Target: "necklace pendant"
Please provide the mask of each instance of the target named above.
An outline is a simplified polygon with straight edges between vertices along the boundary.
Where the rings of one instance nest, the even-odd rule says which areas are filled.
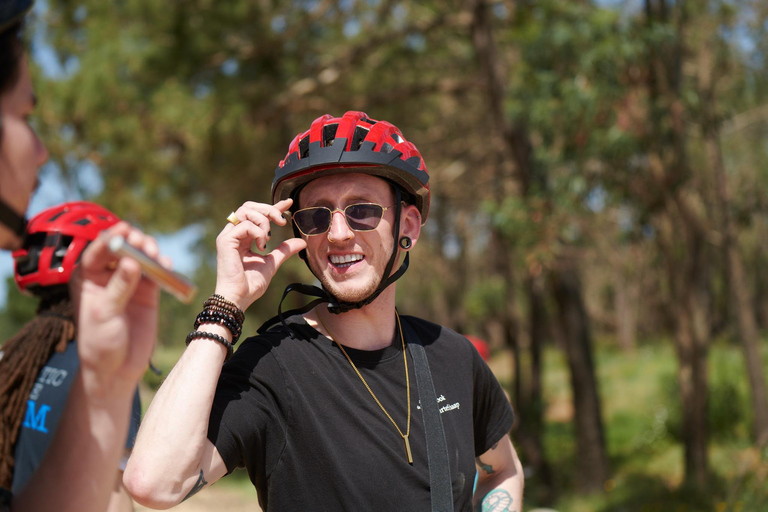
[[[404,436],[403,437],[408,463],[413,465],[413,459],[408,435]]]

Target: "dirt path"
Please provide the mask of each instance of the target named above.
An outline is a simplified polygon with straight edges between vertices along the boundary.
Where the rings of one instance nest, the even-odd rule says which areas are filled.
[[[227,486],[213,486],[202,491],[188,500],[171,509],[176,512],[261,512],[254,490],[253,495],[249,496],[238,490]],[[149,512],[152,510],[137,504],[135,506],[135,512]]]

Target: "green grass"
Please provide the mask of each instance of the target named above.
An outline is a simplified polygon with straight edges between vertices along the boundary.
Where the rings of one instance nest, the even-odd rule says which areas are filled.
[[[768,512],[768,449],[759,450],[750,440],[750,404],[743,357],[739,347],[720,341],[712,345],[709,359],[710,395],[708,416],[711,433],[709,458],[712,477],[707,493],[697,493],[683,485],[684,475],[683,449],[678,436],[680,419],[676,380],[676,358],[671,342],[660,342],[641,346],[633,353],[626,353],[616,348],[602,348],[595,353],[606,437],[612,473],[604,492],[581,496],[574,490],[575,450],[569,375],[563,352],[552,349],[545,353],[544,397],[547,408],[544,436],[545,452],[554,470],[558,497],[551,507],[561,512]],[[527,498],[526,509],[540,505]],[[535,489],[529,487],[526,496],[536,496]]]

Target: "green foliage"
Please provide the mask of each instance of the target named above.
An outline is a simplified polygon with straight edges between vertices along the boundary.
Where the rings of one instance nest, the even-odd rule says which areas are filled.
[[[762,453],[749,440],[750,419],[746,413],[746,378],[739,348],[725,343],[714,346],[710,358],[712,380],[717,388],[710,412],[712,475],[710,488],[703,494],[681,484],[684,468],[682,447],[667,432],[670,417],[679,415],[678,401],[672,399],[669,382],[675,366],[672,348],[658,339],[632,353],[603,348],[597,351],[597,365],[600,379],[613,476],[605,485],[605,492],[584,496],[573,492],[575,463],[574,422],[559,412],[571,399],[566,364],[561,354],[553,350],[545,351],[545,398],[548,411],[544,437],[546,456],[556,471],[557,500],[550,505],[552,509],[573,512],[618,512],[677,511],[698,512],[764,510],[768,503],[764,466],[768,452]],[[542,506],[529,498],[537,494],[533,486],[526,489],[528,507]],[[735,391],[735,405],[723,403]]]
[[[481,321],[486,318],[498,316],[506,306],[506,283],[499,279],[491,278],[477,283],[468,291],[464,300],[466,313],[471,320]]]
[[[6,278],[6,286],[8,290],[7,302],[5,308],[0,313],[0,323],[3,327],[3,338],[0,342],[3,343],[15,334],[21,327],[34,318],[37,310],[38,300],[34,297],[22,294],[18,289],[12,277]]]
[[[734,375],[746,375],[744,364],[740,353],[726,347],[716,346],[712,350],[709,360],[710,371],[708,400],[707,405],[708,431],[711,439],[722,441],[737,439],[748,439],[751,416],[748,412],[750,408],[748,384],[742,379],[734,379]],[[666,420],[666,430],[675,441],[682,442],[682,416],[680,402],[680,393],[675,374],[667,373],[661,377],[665,408],[668,413]]]

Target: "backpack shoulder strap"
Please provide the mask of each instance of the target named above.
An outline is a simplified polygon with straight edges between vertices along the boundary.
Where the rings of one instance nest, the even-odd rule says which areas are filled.
[[[404,330],[403,334],[408,342],[408,349],[413,360],[416,376],[418,395],[423,412],[430,478],[432,512],[453,512],[453,495],[447,445],[441,416],[439,411],[436,394],[424,346],[413,328],[401,316],[401,324]]]

